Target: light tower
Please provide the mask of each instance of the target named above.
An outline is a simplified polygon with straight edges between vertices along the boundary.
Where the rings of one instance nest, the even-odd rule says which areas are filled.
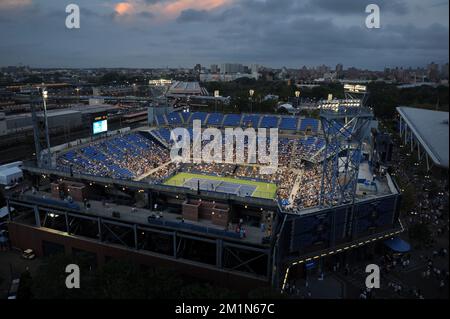
[[[299,100],[301,92],[298,90],[296,90],[295,93],[296,100],[297,104],[296,107],[299,108],[300,104]]]
[[[255,91],[252,89],[249,90],[250,102],[250,113],[253,113],[253,98]]]
[[[42,86],[37,88],[37,90],[32,90],[30,94],[30,101],[32,120],[34,137],[35,145],[35,151],[36,155],[37,163],[39,167],[51,167],[52,159],[49,132],[48,117],[47,106],[48,92],[43,83]],[[39,119],[35,110],[41,106],[43,106],[43,123]]]
[[[370,128],[370,123],[373,118],[372,110],[360,103],[345,101],[327,104],[321,107],[320,117],[326,143],[320,197],[320,206],[333,206],[348,203],[353,203],[355,199],[359,168],[362,154],[362,143]]]

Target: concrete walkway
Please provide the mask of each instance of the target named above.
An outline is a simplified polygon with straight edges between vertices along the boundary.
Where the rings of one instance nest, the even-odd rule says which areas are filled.
[[[169,161],[165,163],[145,173],[141,175],[136,178],[136,181],[140,181],[151,175],[157,171],[169,165],[173,161]]]

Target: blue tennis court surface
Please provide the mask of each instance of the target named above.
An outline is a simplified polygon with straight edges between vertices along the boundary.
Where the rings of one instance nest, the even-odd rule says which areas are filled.
[[[241,196],[251,196],[255,191],[257,187],[256,186],[236,183],[232,183],[224,181],[212,180],[204,178],[190,178],[184,182],[183,186],[192,189],[196,190],[200,187],[200,190],[221,192],[224,193],[233,194]]]

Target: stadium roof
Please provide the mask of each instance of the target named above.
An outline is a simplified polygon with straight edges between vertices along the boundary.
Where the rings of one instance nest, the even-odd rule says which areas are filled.
[[[175,81],[169,89],[168,94],[177,94],[198,95],[207,95],[207,91],[203,88],[202,88],[198,82],[189,82]]]
[[[397,107],[398,112],[406,123],[422,146],[433,161],[437,165],[448,169],[449,165],[449,113],[445,112],[422,109],[407,107]]]

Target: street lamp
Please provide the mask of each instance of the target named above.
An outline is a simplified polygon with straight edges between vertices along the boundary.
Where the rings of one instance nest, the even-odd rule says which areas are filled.
[[[220,94],[219,90],[215,90],[214,93],[215,107],[215,111],[217,114],[217,99],[220,95]]]
[[[253,104],[252,106],[253,102],[253,96],[255,92],[253,89],[251,89],[249,90],[250,100],[250,111],[252,114],[252,110]]]
[[[297,99],[297,109],[299,106],[299,101],[300,93],[301,93],[298,89],[296,92],[295,90],[295,95]]]
[[[47,104],[46,104],[48,96],[48,92],[46,88],[44,87],[43,87],[41,93],[42,91],[42,95],[44,110],[44,114],[45,130],[47,147],[47,151],[48,163],[47,163],[50,167],[51,163],[51,152],[49,134],[48,120],[47,113]]]

